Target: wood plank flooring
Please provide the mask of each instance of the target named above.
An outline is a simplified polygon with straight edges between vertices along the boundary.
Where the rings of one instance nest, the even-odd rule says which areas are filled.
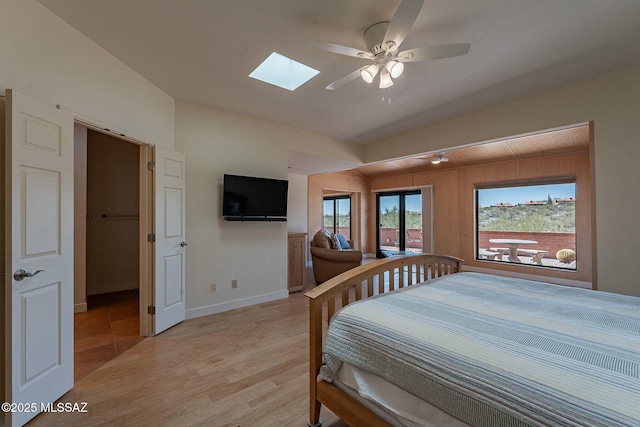
[[[306,426],[308,417],[308,316],[306,299],[300,291],[289,298],[186,321],[155,337],[147,338],[78,381],[72,390],[62,397],[59,402],[87,402],[87,413],[42,413],[27,425],[32,426],[214,426],[236,427],[245,426]],[[331,412],[323,408],[321,415],[325,427],[346,427]]]

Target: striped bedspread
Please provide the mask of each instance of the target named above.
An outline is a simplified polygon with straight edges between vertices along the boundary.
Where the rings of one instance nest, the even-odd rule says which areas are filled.
[[[431,403],[472,426],[640,426],[640,298],[477,273],[458,273],[388,294],[353,303],[340,311],[332,319],[323,351],[326,363],[322,377],[333,380],[343,361],[378,375]]]

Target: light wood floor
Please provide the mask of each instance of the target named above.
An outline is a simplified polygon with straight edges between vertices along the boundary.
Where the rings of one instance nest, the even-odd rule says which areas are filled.
[[[308,319],[306,299],[300,291],[289,298],[186,321],[155,337],[147,338],[80,380],[59,402],[87,402],[87,413],[48,413],[37,416],[27,426],[89,426],[98,425],[121,426],[279,426],[306,426],[308,414]],[[326,427],[346,427],[332,413],[323,408],[321,415]]]

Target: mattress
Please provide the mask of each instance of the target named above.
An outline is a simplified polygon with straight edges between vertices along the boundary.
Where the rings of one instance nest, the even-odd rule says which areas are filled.
[[[343,362],[337,377],[333,382],[335,386],[392,425],[407,427],[468,427],[468,425],[418,397],[376,375]]]
[[[334,382],[342,388],[346,383],[340,378],[343,363],[381,378],[471,426],[640,426],[640,298],[477,273],[459,273],[398,291],[350,304],[332,318],[323,351],[326,364],[321,370],[320,379]],[[406,417],[397,417],[396,425],[408,425],[402,418],[421,424],[425,421],[413,420],[411,409]]]

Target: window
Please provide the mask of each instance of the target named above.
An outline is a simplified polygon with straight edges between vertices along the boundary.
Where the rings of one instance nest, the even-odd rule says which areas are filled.
[[[493,185],[478,185],[475,190],[476,210],[476,259],[490,261],[529,265],[533,266],[576,270],[577,263],[576,244],[576,186],[573,177],[553,180],[545,180]]]
[[[351,239],[351,200],[350,196],[332,196],[332,197],[323,197],[323,227],[335,234],[342,234],[347,240]]]

